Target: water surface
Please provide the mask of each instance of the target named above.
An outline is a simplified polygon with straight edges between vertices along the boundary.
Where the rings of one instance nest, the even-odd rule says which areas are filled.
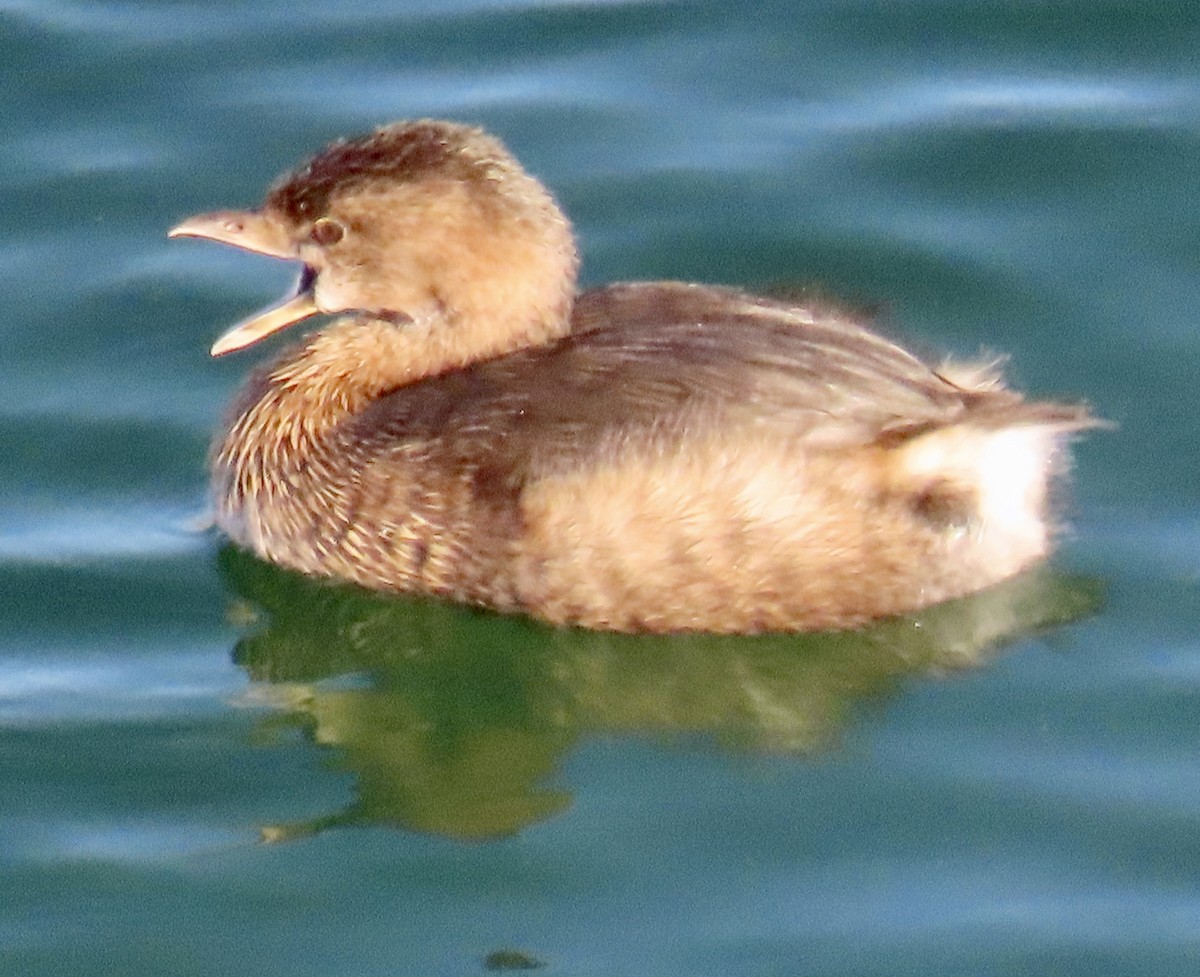
[[[1196,310],[1200,305],[1200,27],[1184,3],[819,0],[805,4],[453,2],[319,4],[18,1],[0,5],[2,155],[0,450],[0,971],[25,975],[456,975],[536,962],[547,974],[1172,975],[1200,970],[1200,773],[1196,764],[1200,547]],[[588,282],[663,277],[767,287],[812,287],[882,311],[892,329],[929,351],[1010,353],[1010,373],[1035,395],[1085,398],[1118,427],[1080,443],[1065,512],[1074,524],[1052,565],[996,592],[854,636],[636,639],[548,631],[530,622],[318,585],[258,564],[205,530],[204,459],[209,433],[255,354],[210,362],[205,351],[222,327],[281,294],[294,271],[271,261],[165,240],[165,228],[194,211],[254,204],[271,178],[334,137],[414,115],[484,123],[552,186],[578,226]]]

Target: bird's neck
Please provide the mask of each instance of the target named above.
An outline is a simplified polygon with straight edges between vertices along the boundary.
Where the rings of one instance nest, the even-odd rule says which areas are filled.
[[[267,382],[273,393],[271,411],[281,415],[279,422],[288,426],[307,420],[309,429],[320,430],[362,410],[371,401],[387,393],[422,380],[518,350],[551,343],[565,336],[570,328],[570,296],[549,314],[506,323],[500,316],[455,314],[438,307],[397,322],[361,315],[344,318],[306,338],[303,343],[286,352],[268,369]]]

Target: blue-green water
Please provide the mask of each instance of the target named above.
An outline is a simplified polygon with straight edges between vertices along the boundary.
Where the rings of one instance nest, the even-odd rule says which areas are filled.
[[[1200,972],[1200,428],[1195,407],[1200,368],[1200,20],[1187,3],[1060,0],[760,3],[184,3],[1,1],[0,329],[0,973],[22,975],[455,975],[536,962],[561,975],[1179,975]],[[206,439],[254,353],[211,362],[205,352],[219,329],[282,293],[291,268],[163,236],[170,224],[195,211],[254,203],[272,177],[335,136],[426,114],[487,124],[556,192],[578,225],[588,281],[665,277],[760,286],[809,285],[885,311],[894,329],[929,350],[1009,352],[1011,374],[1037,395],[1083,397],[1119,426],[1080,443],[1066,511],[1074,524],[1051,566],[992,594],[860,635],[753,640],[633,639],[548,631],[531,623],[315,585],[234,554],[203,528]]]

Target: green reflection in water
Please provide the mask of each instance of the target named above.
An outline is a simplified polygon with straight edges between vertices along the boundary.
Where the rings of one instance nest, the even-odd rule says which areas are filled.
[[[308,578],[273,567],[228,546],[219,557],[226,580],[239,597],[232,612],[253,627],[234,656],[289,721],[301,721],[315,743],[328,747],[357,781],[357,798],[347,809],[308,822],[266,828],[263,838],[275,842],[346,824],[384,824],[461,839],[501,838],[557,814],[570,805],[570,791],[547,786],[574,743],[587,736],[703,734],[736,751],[807,753],[828,746],[860,701],[886,694],[906,677],[977,666],[1000,647],[1035,631],[1080,618],[1099,606],[1098,584],[1064,576],[1043,567],[989,591],[859,632],[745,637],[703,635],[633,636],[551,628],[523,618],[502,616],[438,602],[390,596]]]

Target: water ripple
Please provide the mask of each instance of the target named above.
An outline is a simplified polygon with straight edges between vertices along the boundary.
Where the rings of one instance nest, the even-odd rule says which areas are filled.
[[[1038,123],[1070,121],[1141,128],[1193,118],[1200,113],[1200,94],[1195,85],[1139,79],[1122,81],[1105,78],[1071,77],[939,77],[917,82],[877,88],[863,97],[824,103],[795,103],[791,115],[792,125],[807,130],[813,127],[830,131],[864,131],[948,125],[1015,123],[1025,126]]]
[[[122,557],[159,557],[201,551],[206,544],[206,518],[200,513],[156,508],[142,509],[136,507],[84,508],[64,505],[50,516],[31,518],[27,515],[7,514],[0,524],[0,562],[46,564],[101,561]]]

